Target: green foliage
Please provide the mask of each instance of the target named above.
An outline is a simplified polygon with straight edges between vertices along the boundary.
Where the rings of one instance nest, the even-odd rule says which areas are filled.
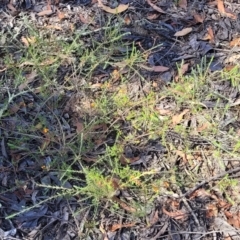
[[[90,33],[71,33],[66,41],[52,32],[44,33],[26,24],[28,28],[28,37],[35,40],[28,46],[22,44],[19,50],[22,56],[18,61],[10,54],[6,55],[4,62],[7,68],[6,78],[14,79],[14,90],[10,89],[5,95],[4,102],[0,104],[0,119],[10,116],[9,106],[15,99],[28,92],[33,92],[37,94],[39,108],[36,114],[27,119],[30,127],[17,126],[18,137],[13,134],[6,144],[11,151],[23,151],[25,155],[36,160],[51,156],[52,160],[43,172],[49,173],[53,171],[58,173],[59,185],[52,183],[34,183],[40,188],[45,189],[45,194],[53,192],[51,199],[62,197],[70,198],[75,197],[92,204],[95,210],[107,203],[111,212],[121,215],[126,214],[119,204],[114,199],[120,191],[125,191],[134,195],[126,201],[135,211],[132,215],[137,218],[146,215],[156,198],[163,193],[173,194],[172,185],[183,187],[196,184],[205,172],[201,169],[201,165],[213,166],[217,162],[224,170],[223,155],[238,157],[240,149],[240,141],[233,128],[223,132],[221,123],[225,121],[226,117],[231,110],[230,104],[226,104],[219,109],[219,103],[229,101],[228,96],[213,91],[212,84],[218,81],[224,81],[228,79],[234,87],[239,88],[239,68],[234,68],[230,72],[218,73],[210,73],[205,60],[189,74],[185,75],[179,74],[179,81],[155,90],[150,83],[147,91],[140,88],[148,81],[141,75],[141,64],[145,64],[146,57],[152,50],[142,52],[133,45],[129,45],[122,40],[122,34],[118,28],[109,26],[101,33],[102,41],[95,41],[93,32],[87,42],[83,42],[81,37]],[[126,146],[132,146],[148,153],[148,148],[144,149],[147,142],[157,138],[166,149],[161,157],[155,156],[154,162],[144,163],[144,170],[131,165],[132,158],[124,157],[124,150]],[[69,121],[65,120],[71,127],[65,131],[62,117],[67,101],[65,97],[71,95],[79,97],[77,102],[69,103],[77,105],[76,117],[84,119],[84,123],[78,132],[73,134],[71,116]],[[193,148],[187,141],[192,135],[205,138],[211,144],[207,148],[199,147]],[[227,192],[230,187],[236,188],[236,181],[227,177],[217,183],[222,192]],[[166,133],[170,130],[180,135],[185,143],[173,144],[168,138]],[[109,69],[115,70],[117,74],[117,81],[111,73],[106,79],[95,75],[99,68],[108,73]],[[37,78],[34,84],[27,82],[26,73],[36,72]],[[181,113],[185,109],[189,110],[176,125],[172,122],[173,117]],[[133,84],[140,82],[137,93],[132,94],[130,89],[132,79],[138,79]],[[216,106],[210,109],[204,104],[204,100],[212,100],[216,102]],[[65,67],[71,69],[64,77],[57,72]],[[27,83],[26,88],[16,94],[19,84]],[[164,110],[169,110],[168,114],[158,111],[157,105],[165,106]],[[107,134],[116,133],[113,141],[109,144]],[[223,135],[231,142],[232,150],[230,150],[223,139]],[[181,163],[185,156],[183,167],[176,166],[177,160]],[[104,129],[100,131],[96,130],[98,125],[104,125]],[[196,161],[194,154],[199,154],[202,158]],[[85,99],[88,107],[84,109],[82,105]],[[50,119],[50,115],[55,120],[52,127]],[[99,154],[91,155],[93,151],[97,152],[100,145]],[[166,165],[166,171],[158,170]],[[61,110],[59,116],[54,110]],[[66,182],[73,187],[65,187]],[[12,40],[17,41],[12,34]],[[37,204],[43,203],[49,200],[45,200]],[[44,132],[45,127],[48,131]],[[54,101],[50,102],[53,97]]]

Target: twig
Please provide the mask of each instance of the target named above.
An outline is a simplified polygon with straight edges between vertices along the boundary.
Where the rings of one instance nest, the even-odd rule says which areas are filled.
[[[196,216],[188,203],[185,196],[183,194],[182,196],[182,200],[184,204],[187,209],[191,214],[194,220],[194,221],[198,228],[200,227],[200,224]],[[178,193],[182,193],[179,187],[177,187],[177,189]]]
[[[228,174],[232,174],[240,171],[240,167],[237,168],[233,169],[232,169],[223,173],[213,177],[207,180],[205,180],[198,184],[193,188],[191,189],[181,196],[179,198],[183,197],[187,197],[197,190],[198,189],[204,185],[212,181],[214,181],[220,178],[222,178],[226,175]]]

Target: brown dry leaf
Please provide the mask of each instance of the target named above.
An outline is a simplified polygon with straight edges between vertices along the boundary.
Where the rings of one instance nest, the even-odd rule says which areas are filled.
[[[208,218],[212,218],[217,216],[218,214],[218,209],[216,205],[217,204],[213,204],[209,203],[206,205],[206,217]]]
[[[235,20],[236,18],[237,20],[237,16],[235,14],[227,12],[226,11],[225,9],[223,0],[217,0],[217,7],[220,13],[223,15]]]
[[[57,10],[57,15],[60,21],[66,18],[65,14],[58,9]]]
[[[169,68],[164,66],[153,66],[152,69],[152,71],[157,72],[164,72],[169,70]]]
[[[158,83],[155,81],[153,81],[152,84],[153,88],[158,88]]]
[[[233,39],[230,43],[229,45],[232,47],[236,46],[240,46],[240,38],[235,38],[237,39]]]
[[[207,31],[207,33],[203,39],[204,40],[209,40],[211,44],[212,43],[215,43],[215,40],[213,31],[211,26],[208,26]]]
[[[127,14],[124,18],[124,22],[126,25],[130,25],[131,23],[131,19]]]
[[[164,214],[165,214],[171,218],[173,218],[177,220],[186,219],[187,217],[187,216],[186,212],[180,211],[182,210],[177,210],[174,212],[169,212],[164,208],[162,209]]]
[[[175,78],[175,82],[178,82],[180,77],[182,76],[188,71],[189,67],[189,63],[185,63],[187,64],[182,64],[180,70],[179,68],[179,73],[178,74]]]
[[[31,72],[33,73],[27,74],[25,77],[26,79],[27,80],[18,86],[19,91],[21,91],[25,89],[28,85],[29,84],[35,80],[35,79],[38,75],[36,71]]]
[[[211,128],[212,125],[210,123],[206,122],[207,123],[204,123],[197,127],[197,132],[201,132],[207,129]]]
[[[203,23],[205,18],[205,17],[200,14],[196,12],[193,12],[192,14],[196,23]]]
[[[101,232],[103,236],[102,237],[103,240],[109,240],[108,235],[107,237],[107,232],[106,232],[102,223],[101,222],[99,229]]]
[[[180,202],[179,201],[175,199],[171,199],[170,201],[170,205],[172,210],[177,210],[180,206]]]
[[[88,24],[89,22],[89,21],[88,17],[84,16],[83,14],[79,13],[79,17],[81,22],[85,24]]]
[[[218,208],[226,210],[230,208],[232,205],[231,204],[227,202],[222,199],[219,199],[217,205],[218,203]]]
[[[139,160],[140,158],[140,156],[130,158],[126,158],[123,154],[120,156],[119,162],[120,160],[120,163],[124,165],[131,164]]]
[[[225,13],[225,9],[223,0],[217,0],[217,7],[220,13]]]
[[[110,228],[109,230],[112,232],[114,232],[122,228],[126,228],[135,226],[136,223],[127,223],[123,224],[119,223],[120,224],[117,223],[115,224],[113,224]]]
[[[234,227],[236,228],[240,228],[240,217],[239,212],[235,213],[234,216],[231,212],[227,211],[224,211],[225,215],[227,218],[228,223]]]
[[[114,9],[113,9],[109,7],[104,5],[101,1],[102,0],[98,0],[99,6],[105,11],[109,13],[116,14],[123,12],[128,9],[129,5],[130,4],[119,4],[118,7],[117,7]]]
[[[194,197],[203,198],[207,198],[215,196],[213,195],[212,195],[205,190],[206,189],[201,188],[197,190],[192,193],[189,197],[190,200],[196,198]],[[216,197],[215,198],[216,200]]]
[[[151,14],[148,14],[147,19],[149,20],[153,20],[157,19],[160,15],[161,14],[155,13]]]
[[[34,37],[26,37],[22,36],[21,38],[21,42],[23,42],[23,43],[26,47],[30,47],[29,46],[34,44],[36,42],[36,38]]]
[[[183,75],[188,71],[189,67],[189,63],[184,63],[186,64],[182,64],[179,72],[180,72],[181,75]]]
[[[84,129],[84,125],[82,121],[79,121],[76,117],[73,121],[73,127],[74,125],[76,127],[76,131],[78,134],[82,133]]]
[[[11,15],[14,16],[16,16],[19,12],[13,5],[11,0],[7,5],[8,9],[11,11]]]
[[[215,1],[208,1],[207,4],[209,6],[217,6],[217,0],[213,0]]]
[[[187,0],[179,0],[178,4],[179,6],[180,7],[186,10],[187,8]]]
[[[172,122],[174,126],[180,123],[182,120],[184,116],[188,111],[189,113],[189,109],[184,109],[181,113],[173,116],[172,118]]]
[[[224,71],[227,71],[228,72],[235,68],[237,65],[228,65],[224,67]]]
[[[164,11],[159,7],[154,4],[149,0],[147,0],[147,3],[155,10],[160,13],[165,13],[165,11]]]
[[[188,34],[192,31],[192,29],[190,26],[189,28],[185,28],[180,31],[176,32],[174,35],[174,36],[179,37],[184,36]]]
[[[128,212],[132,213],[136,212],[136,209],[130,206],[126,203],[115,196],[111,199],[114,201],[118,203],[122,208]]]
[[[120,180],[119,179],[115,177],[112,177],[108,180],[111,181],[111,185],[113,186],[114,190],[118,190],[121,189]]]
[[[111,75],[113,79],[113,83],[114,83],[120,79],[121,75],[119,71],[119,70],[116,69],[112,71],[114,72],[111,73]]]
[[[51,0],[47,0],[47,10],[51,10]]]
[[[44,10],[38,13],[37,15],[40,16],[50,16],[53,12],[51,9],[49,10]]]
[[[159,212],[160,211],[156,210],[153,216],[150,218],[149,222],[151,226],[152,226],[158,222],[159,218]]]
[[[188,161],[193,159],[195,158],[191,155],[187,154],[184,152],[180,150],[176,150],[176,154],[183,159],[183,163],[186,164],[188,163]]]
[[[224,211],[225,216],[228,218],[232,218],[233,217],[232,213],[228,211]]]

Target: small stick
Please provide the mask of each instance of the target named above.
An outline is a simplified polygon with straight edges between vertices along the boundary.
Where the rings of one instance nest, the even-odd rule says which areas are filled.
[[[193,188],[188,191],[181,196],[179,197],[186,197],[190,195],[198,189],[204,185],[212,181],[214,181],[220,178],[222,178],[226,175],[228,174],[232,174],[240,171],[240,167],[234,169],[232,169],[223,173],[213,177],[207,180],[205,180],[198,184]]]

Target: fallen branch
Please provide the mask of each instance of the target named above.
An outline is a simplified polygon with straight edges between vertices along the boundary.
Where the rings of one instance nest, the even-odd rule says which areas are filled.
[[[215,176],[207,180],[205,180],[198,184],[193,188],[189,190],[185,193],[178,198],[184,197],[188,197],[189,196],[198,189],[204,185],[209,183],[209,182],[217,180],[226,176],[226,175],[235,173],[240,171],[240,167],[237,168],[233,169],[232,169],[221,174]]]

